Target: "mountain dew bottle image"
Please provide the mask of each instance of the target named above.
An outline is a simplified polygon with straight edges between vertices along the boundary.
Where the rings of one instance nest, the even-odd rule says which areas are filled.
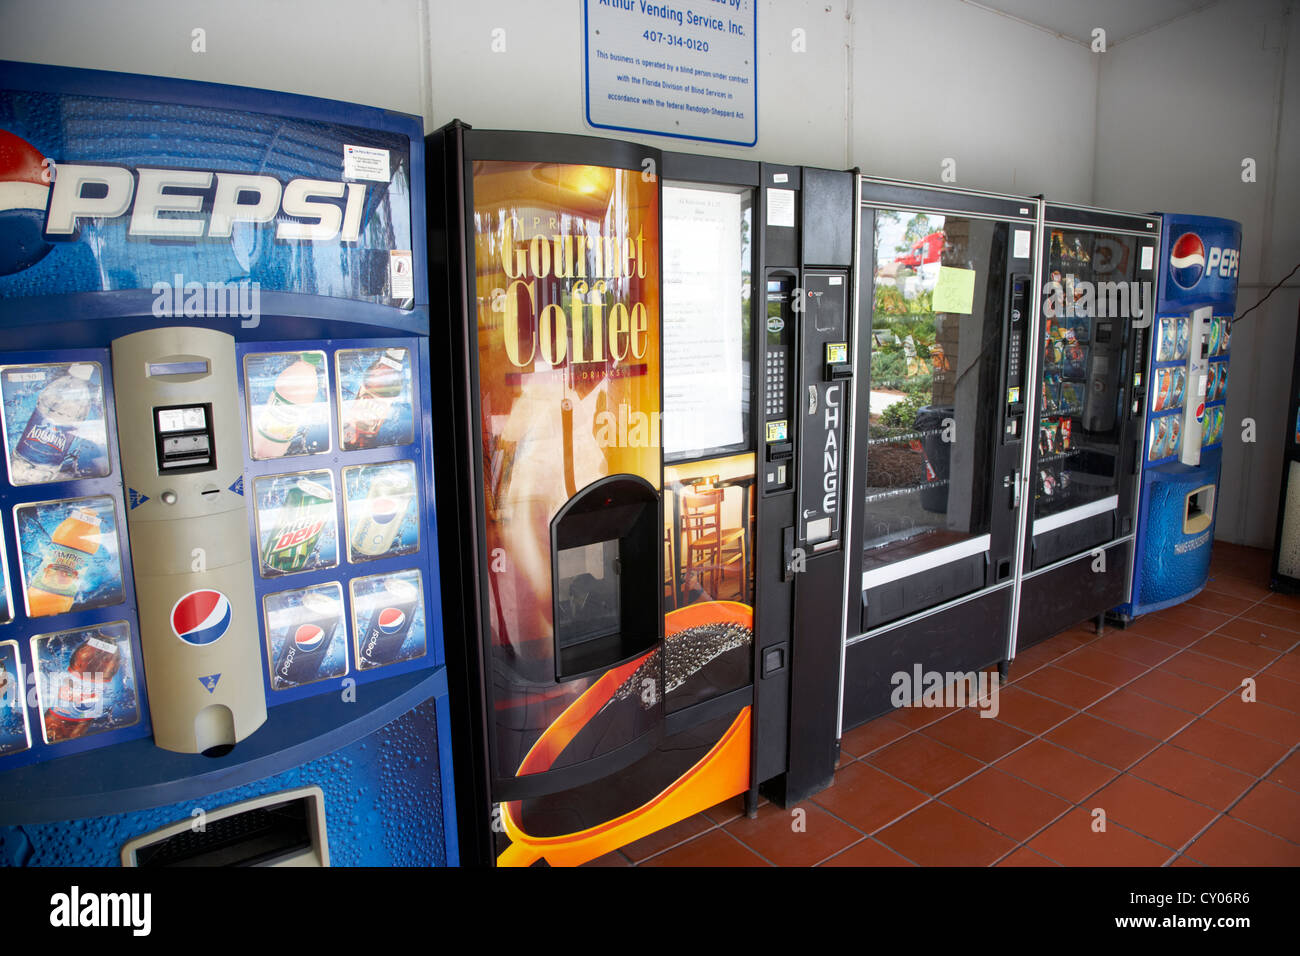
[[[252,416],[252,452],[255,459],[263,460],[283,457],[288,451],[295,437],[308,425],[320,392],[319,372],[322,357],[315,353],[301,353],[297,359],[289,364],[276,376],[271,394]]]
[[[299,478],[293,482],[279,511],[280,520],[267,541],[262,554],[262,562],[267,572],[273,574],[285,574],[303,570],[310,560],[324,527],[333,514],[333,493],[328,487],[306,478]]]

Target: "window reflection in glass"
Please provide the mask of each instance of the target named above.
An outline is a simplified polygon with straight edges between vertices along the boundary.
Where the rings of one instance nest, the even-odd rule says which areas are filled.
[[[983,533],[988,529],[987,490],[991,443],[988,424],[994,416],[997,361],[1001,339],[1002,270],[1005,264],[1005,224],[918,212],[881,210],[875,213],[872,310],[869,442],[864,509],[865,568],[877,567]]]

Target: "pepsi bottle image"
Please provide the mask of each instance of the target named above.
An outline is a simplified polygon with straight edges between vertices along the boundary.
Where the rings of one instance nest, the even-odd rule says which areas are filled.
[[[415,613],[420,601],[419,588],[412,582],[394,577],[370,597],[376,609],[362,634],[359,644],[358,663],[361,668],[380,666],[394,662],[398,657],[405,642]]]
[[[273,685],[276,689],[309,683],[316,679],[322,664],[332,645],[339,618],[339,608],[337,600],[319,592],[308,592],[302,597],[300,621],[295,625],[291,625],[275,664]]]
[[[48,744],[83,736],[95,728],[95,719],[103,716],[105,708],[105,695],[120,667],[121,655],[117,644],[89,635],[84,642],[74,651],[65,672],[59,675],[52,689],[54,699],[44,718],[45,736]]]

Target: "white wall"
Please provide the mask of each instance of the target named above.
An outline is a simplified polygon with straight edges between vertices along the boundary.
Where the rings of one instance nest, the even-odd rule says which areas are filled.
[[[758,146],[752,149],[669,138],[593,130],[585,124],[583,102],[584,67],[583,0],[500,0],[482,3],[433,3],[429,23],[435,127],[456,118],[479,128],[522,129],[628,138],[668,150],[844,168],[847,163],[845,109],[847,93],[847,26],[845,0],[758,0]],[[793,53],[789,36],[796,26],[805,30],[807,53]],[[505,52],[492,52],[494,29],[504,29]]]
[[[1300,258],[1300,13],[1293,12],[1285,38],[1280,25],[1289,0],[1228,0],[1095,54],[1082,45],[959,0],[753,0],[758,3],[759,143],[752,149],[642,136],[662,148],[837,167],[857,165],[870,174],[938,183],[943,159],[955,159],[958,185],[1137,210],[1165,209],[1233,217],[1245,223],[1241,303],[1253,301]],[[582,0],[208,0],[43,0],[0,3],[0,58],[217,81],[352,101],[422,115],[429,129],[458,117],[474,126],[612,135],[589,130],[582,119]],[[1256,419],[1258,442],[1243,446],[1239,428],[1229,429],[1217,534],[1227,540],[1269,546],[1272,540],[1297,300],[1298,277],[1234,331],[1229,417]],[[1247,155],[1258,160],[1258,183],[1240,182],[1240,160]],[[206,53],[193,52],[191,30],[206,30]],[[792,50],[791,30],[806,31],[806,53]],[[493,53],[492,30],[504,28],[506,51]],[[1283,41],[1291,53],[1281,77]]]
[[[1042,193],[1060,201],[1088,203],[1091,199],[1095,110],[1098,70],[1103,59],[1082,46],[1009,18],[953,0],[856,0],[853,5],[854,161],[867,174],[938,183],[944,158],[956,159],[957,185],[1027,195]]]
[[[1285,0],[1229,0],[1155,31],[1118,44],[1107,53],[1102,72],[1099,108],[1096,202],[1101,205],[1224,216],[1244,223],[1238,314],[1254,302],[1300,260],[1300,9],[1294,10],[1284,33]],[[1224,453],[1216,538],[1270,548],[1275,530],[1282,452],[1300,289],[1300,275],[1233,329]],[[1242,182],[1242,162],[1247,157],[1257,160],[1257,182]],[[1248,417],[1256,422],[1256,442],[1242,442],[1242,423]],[[1287,48],[1286,77],[1282,75],[1283,46]]]
[[[22,61],[194,79],[325,97],[418,114],[422,114],[422,34],[419,21],[420,0],[366,0],[362,4],[335,0],[220,0],[5,0],[0,3],[0,58]],[[191,35],[196,27],[206,31],[206,53],[193,52]]]

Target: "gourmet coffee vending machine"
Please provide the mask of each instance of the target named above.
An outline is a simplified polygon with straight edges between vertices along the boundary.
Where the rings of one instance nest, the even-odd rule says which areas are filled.
[[[455,864],[458,858],[432,486],[422,123],[417,117],[291,95],[139,76],[0,63],[0,562],[0,862],[10,865]]]
[[[465,681],[452,688],[463,859],[501,865],[576,865],[598,857],[734,796],[755,807],[760,784],[781,800],[791,786],[804,711],[790,702],[800,675],[833,695],[838,672],[839,616],[827,613],[804,651],[798,613],[839,606],[844,581],[838,550],[842,442],[846,442],[853,175],[686,155],[590,137],[474,130],[457,121],[428,138],[431,263],[449,265],[433,282],[434,313],[448,316],[431,349],[434,402],[448,411],[434,426],[439,461],[456,463],[438,472],[442,553],[465,556],[442,567],[447,606],[450,668]],[[835,765],[828,746],[815,775],[824,787]]]

